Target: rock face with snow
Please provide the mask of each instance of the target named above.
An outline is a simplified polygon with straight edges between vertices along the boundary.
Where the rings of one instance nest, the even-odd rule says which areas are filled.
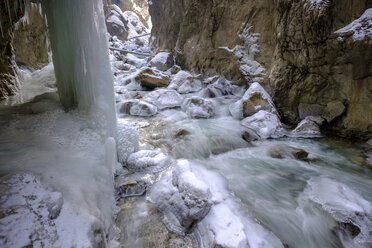
[[[8,96],[13,95],[18,91],[19,87],[19,81],[17,75],[17,67],[15,61],[15,56],[12,41],[13,43],[13,39],[14,25],[24,14],[24,9],[19,3],[17,6],[15,1],[1,1],[0,4],[1,33],[0,38],[0,100]],[[9,16],[8,9],[11,14]],[[9,6],[6,6],[8,2]]]
[[[167,87],[169,84],[169,76],[166,74],[162,72],[155,69],[147,68],[143,70],[135,77],[136,80],[141,82],[141,85],[150,89],[153,89],[157,87]]]
[[[118,6],[114,5],[108,5],[110,6],[105,6],[105,10],[106,14],[105,13],[106,18],[106,22],[107,30],[110,35],[115,36],[120,39],[124,41],[127,39],[128,35],[127,25],[127,21],[124,16],[123,13]]]
[[[212,101],[207,99],[205,99],[198,97],[190,97],[192,98],[188,98],[182,103],[182,108],[190,117],[195,118],[209,118],[213,116],[214,116],[215,112],[214,105]]]
[[[156,67],[158,69],[164,71],[169,70],[167,69],[171,68],[173,62],[173,58],[172,53],[166,52],[160,52],[162,53],[158,53],[150,62],[150,66]]]
[[[372,38],[371,31],[372,25],[372,2],[363,0],[316,1],[308,0],[286,1],[282,0],[242,1],[234,0],[200,1],[188,0],[184,1],[154,0],[149,7],[154,27],[151,31],[156,38],[154,43],[159,49],[174,49],[176,63],[191,70],[223,74],[228,78],[244,83],[251,81],[266,82],[278,110],[286,123],[297,124],[307,116],[322,115],[322,111],[330,102],[341,101],[348,108],[340,116],[326,127],[341,135],[366,138],[372,132],[371,78]],[[307,109],[306,116],[299,116],[305,103],[308,106],[317,104],[319,108]],[[170,15],[174,18],[164,18]]]
[[[168,108],[180,107],[182,103],[183,99],[183,98],[178,92],[174,90],[164,89],[159,89],[154,91],[153,91],[148,94],[144,97],[144,100],[152,103],[156,105],[158,108],[160,110]]]
[[[129,115],[138,116],[142,116],[146,117],[155,115],[157,112],[157,107],[147,102],[136,99],[131,99],[133,100],[126,100],[118,104],[118,109],[119,113]]]

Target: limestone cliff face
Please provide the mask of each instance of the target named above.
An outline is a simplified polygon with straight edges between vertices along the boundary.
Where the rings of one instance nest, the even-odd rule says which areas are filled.
[[[24,12],[23,6],[17,5],[18,1],[0,1],[0,18],[1,22],[0,39],[0,99],[7,97],[7,96],[15,94],[19,87],[19,84],[16,72],[17,68],[14,57],[14,50],[12,45],[13,35],[13,28],[15,23],[23,16]]]
[[[38,5],[31,3],[29,9],[29,14],[28,23],[25,17],[19,21],[15,24],[14,31],[13,45],[15,53],[15,59],[18,64],[26,65],[35,68],[41,68],[49,63],[48,56],[48,35],[47,28],[39,11]]]
[[[301,0],[221,0],[209,1],[187,0],[180,1],[164,0],[151,0],[150,11],[153,24],[152,36],[156,37],[154,44],[160,49],[169,49],[174,51],[177,63],[189,69],[207,73],[219,73],[239,83],[249,83],[257,80],[270,91],[284,122],[294,124],[309,115],[320,115],[327,119],[327,128],[341,135],[365,138],[372,133],[372,51],[371,16],[362,14],[372,6],[372,0],[325,0],[321,1]],[[358,30],[343,28],[359,18]],[[363,32],[368,34],[363,36]]]

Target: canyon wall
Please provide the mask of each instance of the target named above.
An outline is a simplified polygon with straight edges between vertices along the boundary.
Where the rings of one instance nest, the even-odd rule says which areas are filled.
[[[163,0],[152,0],[149,7],[153,25],[152,34],[154,38],[154,45],[161,50],[168,49],[174,52],[177,63],[190,70],[211,74],[218,73],[239,84],[248,84],[255,81],[260,82],[272,95],[283,121],[288,124],[294,124],[309,115],[320,115],[326,119],[325,129],[342,136],[362,138],[370,137],[372,130],[372,45],[372,13],[367,9],[372,7],[372,0],[325,0],[321,1],[305,0],[222,0],[208,1],[186,0],[181,1]]]

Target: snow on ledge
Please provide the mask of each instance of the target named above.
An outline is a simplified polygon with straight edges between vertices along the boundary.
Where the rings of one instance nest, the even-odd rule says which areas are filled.
[[[372,8],[370,8],[365,11],[360,18],[357,19],[348,25],[334,32],[337,34],[341,37],[344,36],[348,36],[348,34],[352,35],[353,39],[356,40],[362,40],[368,37],[372,37]]]

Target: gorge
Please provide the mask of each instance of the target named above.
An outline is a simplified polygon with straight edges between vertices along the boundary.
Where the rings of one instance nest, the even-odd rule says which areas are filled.
[[[371,247],[372,243],[372,66],[372,2],[368,0],[231,0],[200,1],[142,0],[64,0],[16,1],[0,0],[1,35],[0,40],[0,247],[257,247]]]

